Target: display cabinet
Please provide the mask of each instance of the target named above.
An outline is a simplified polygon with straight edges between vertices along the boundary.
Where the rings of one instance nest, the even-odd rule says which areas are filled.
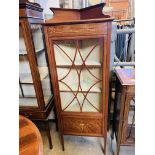
[[[106,148],[107,130],[107,122],[108,100],[109,66],[110,45],[111,27],[111,23],[113,19],[106,15],[102,14],[102,10],[105,3],[90,7],[81,9],[71,9],[51,8],[52,12],[54,13],[54,17],[44,23],[44,29],[46,42],[48,53],[50,71],[53,76],[51,77],[52,83],[54,87],[54,95],[56,103],[56,107],[58,118],[58,122],[62,145],[64,151],[64,142],[63,135],[70,135],[91,136],[104,137],[104,148]]]
[[[50,80],[50,75],[48,67],[48,63],[46,47],[44,43],[44,37],[42,31],[43,16],[42,13],[43,9],[41,8],[39,4],[29,2],[25,0],[20,0],[19,5],[19,113],[33,120],[43,121],[45,125],[50,144],[50,148],[52,148],[52,144],[50,135],[50,131],[48,121],[48,117],[51,111],[54,107],[54,98],[52,90],[52,86]]]
[[[135,69],[131,68],[124,68],[122,69],[116,69],[115,74],[116,72],[116,88],[115,92],[116,92],[115,96],[114,115],[113,131],[112,136],[114,136],[114,132],[115,133],[117,144],[117,155],[119,155],[120,150],[120,146],[134,146],[135,142]]]

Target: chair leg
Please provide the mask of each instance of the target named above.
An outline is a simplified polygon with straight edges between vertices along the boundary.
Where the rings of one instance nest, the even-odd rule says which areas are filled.
[[[44,122],[45,127],[47,136],[48,138],[50,150],[51,149],[53,148],[51,137],[49,123],[48,119],[47,121]]]

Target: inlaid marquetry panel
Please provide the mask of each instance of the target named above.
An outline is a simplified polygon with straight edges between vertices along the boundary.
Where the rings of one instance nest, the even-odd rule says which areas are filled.
[[[64,133],[66,134],[87,135],[101,135],[102,133],[102,127],[101,129],[102,123],[102,119],[98,118],[100,119],[92,118],[84,118],[64,117],[63,119],[63,123]]]
[[[48,28],[48,33],[49,37],[53,37],[66,36],[73,36],[88,35],[93,34],[91,35],[95,34],[94,35],[100,34],[98,35],[103,35],[107,33],[107,24],[105,23],[90,23],[92,24],[87,25],[89,24],[83,24],[71,25],[67,25],[53,26]]]

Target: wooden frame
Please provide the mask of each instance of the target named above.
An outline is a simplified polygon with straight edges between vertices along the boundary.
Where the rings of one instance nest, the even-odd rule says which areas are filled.
[[[64,144],[63,135],[76,135],[91,136],[104,137],[104,150],[106,154],[107,125],[108,99],[109,70],[110,52],[111,23],[113,19],[108,16],[102,14],[102,10],[104,3],[98,5],[78,10],[79,9],[70,9],[50,8],[54,13],[54,17],[44,23],[44,29],[47,47],[48,51],[48,55],[50,67],[50,71],[53,76],[51,78],[52,84],[54,88],[54,96],[56,103],[56,107],[58,118],[58,123],[61,139],[62,147],[64,151]],[[58,67],[65,68],[70,68],[70,70],[76,70],[78,79],[80,75],[77,70],[81,70],[84,68],[100,68],[100,71],[102,71],[101,77],[102,85],[101,83],[102,92],[101,90],[102,98],[100,105],[100,110],[96,112],[83,112],[79,102],[80,111],[67,111],[64,109],[62,109],[61,91],[59,83],[60,81],[58,71]],[[82,44],[82,40],[93,39],[91,38],[102,39],[103,48],[100,52],[102,53],[101,65],[97,65],[91,64],[90,65],[86,64],[87,61],[81,58],[81,64],[79,65],[75,64],[75,59],[77,58],[71,60],[70,55],[64,50],[60,47],[58,47],[68,59],[70,59],[70,65],[57,65],[57,58],[55,54],[55,45],[61,42],[71,40]],[[70,87],[67,83],[66,85],[74,95],[74,96],[78,101],[76,92],[79,93],[79,84],[78,89],[74,91],[74,89]],[[81,50],[77,44],[75,50],[81,55],[79,51]],[[89,93],[90,89],[83,92],[81,93]],[[88,55],[92,52],[90,49]],[[66,74],[68,75],[70,71]],[[86,98],[84,94],[84,99]]]

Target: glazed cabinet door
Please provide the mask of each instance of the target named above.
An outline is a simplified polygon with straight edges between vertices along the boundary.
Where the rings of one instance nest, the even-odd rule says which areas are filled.
[[[45,46],[43,33],[42,26],[38,24],[31,24],[31,28],[32,36],[34,44],[35,52],[35,56],[37,64],[37,68],[39,72],[40,79],[42,92],[43,92],[43,95],[45,106],[46,107],[52,98],[53,96],[52,90],[52,86],[50,80],[50,75],[48,65],[47,53],[46,46]]]
[[[56,68],[56,72],[57,76],[56,76],[58,83],[58,92],[60,100],[61,108],[62,112],[102,112],[102,95],[103,77],[102,73],[103,61],[103,38],[88,38],[86,39],[78,39],[56,40],[51,40],[51,44],[53,48]]]
[[[28,57],[28,53],[26,49],[25,41],[23,35],[23,33],[21,25],[22,23],[19,26],[19,106],[22,107],[38,107],[38,104],[35,90],[34,83],[32,76],[32,74]]]
[[[38,108],[43,109],[47,106],[50,101],[52,97],[52,93],[50,80],[50,76],[48,68],[48,64],[47,60],[46,51],[43,40],[42,27],[38,24],[28,24],[28,23],[24,21],[25,22],[20,22],[19,29],[19,102],[20,108],[25,107]],[[27,34],[27,30],[29,30],[28,32]]]

